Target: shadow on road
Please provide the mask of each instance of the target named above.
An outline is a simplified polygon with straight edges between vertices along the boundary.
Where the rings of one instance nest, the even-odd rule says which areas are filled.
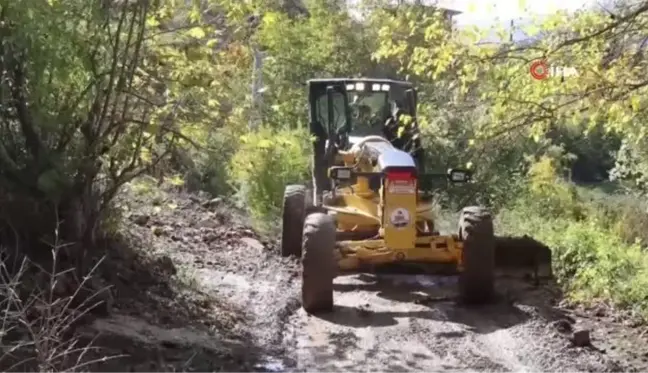
[[[375,327],[396,325],[399,318],[421,319],[462,324],[470,331],[478,333],[490,333],[499,329],[508,328],[527,321],[533,316],[508,295],[509,285],[503,287],[492,304],[477,306],[465,306],[456,300],[456,282],[450,277],[385,276],[369,274],[360,274],[354,278],[357,283],[336,283],[333,288],[338,292],[368,292],[375,293],[377,297],[399,303],[412,303],[411,311],[402,311],[402,307],[397,311],[377,311],[370,303],[357,307],[353,307],[337,304],[332,313],[317,316],[335,324],[359,328],[371,326]]]
[[[369,309],[344,306],[340,305],[336,305],[331,313],[316,315],[316,316],[333,323],[346,326],[359,328],[370,327],[381,327],[395,325],[398,323],[397,318],[409,317],[412,318],[433,319],[437,320],[438,316],[434,315],[434,312],[426,311],[398,312],[383,312],[373,311]]]
[[[502,303],[484,306],[467,308],[451,301],[430,306],[425,310],[399,311],[376,311],[366,308],[336,305],[331,313],[316,315],[314,316],[336,324],[355,328],[392,326],[398,324],[398,318],[424,319],[445,322],[451,322],[461,324],[467,327],[469,331],[480,333],[490,333],[499,329],[509,328],[528,320],[530,315],[512,305]],[[459,335],[449,335],[445,337],[459,337]]]
[[[372,370],[377,370],[385,372],[415,372],[428,371],[424,363],[431,360],[437,360],[438,356],[431,354],[417,352],[410,354],[404,354],[402,350],[398,349],[381,348],[375,347],[364,352],[364,359],[358,360],[349,357],[349,351],[355,351],[360,347],[350,348],[344,341],[341,345],[338,338],[330,338],[328,346],[317,346],[309,348],[309,353],[317,364],[317,371],[340,372],[366,372]],[[454,368],[449,365],[441,368],[449,369]]]

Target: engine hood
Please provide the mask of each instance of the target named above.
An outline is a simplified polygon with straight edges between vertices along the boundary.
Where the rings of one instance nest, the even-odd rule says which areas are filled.
[[[417,168],[414,160],[410,154],[394,147],[393,145],[381,142],[369,142],[365,144],[366,150],[372,158],[376,159],[378,168],[382,171],[388,168],[395,167],[408,167]],[[358,141],[364,137],[349,137],[349,141],[352,145],[358,142]]]
[[[410,154],[394,147],[390,144],[379,142],[369,142],[365,144],[369,156],[377,160],[377,166],[381,171],[391,167],[408,167],[417,168],[414,160]],[[349,136],[348,139],[351,146],[352,146],[365,137],[359,136]],[[326,142],[326,146],[328,146],[328,139]]]

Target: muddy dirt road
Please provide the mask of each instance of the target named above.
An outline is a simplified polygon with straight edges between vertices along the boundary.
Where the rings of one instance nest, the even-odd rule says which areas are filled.
[[[229,293],[232,299],[246,302],[248,310],[254,312],[256,321],[253,334],[264,343],[267,358],[265,363],[257,364],[257,370],[276,371],[520,371],[575,371],[592,372],[632,370],[633,365],[622,362],[627,358],[612,355],[603,350],[611,341],[610,328],[602,328],[589,320],[572,317],[552,307],[558,300],[549,287],[535,288],[522,281],[499,279],[500,298],[495,304],[477,308],[466,308],[454,303],[456,277],[419,275],[360,274],[336,278],[335,283],[335,312],[321,316],[308,315],[299,306],[297,295],[299,278],[284,277],[284,271],[278,270],[270,276],[270,272],[259,271],[252,277],[229,277]],[[594,347],[572,347],[570,340],[573,331],[581,328],[593,330]],[[265,268],[272,268],[275,259],[269,257]],[[244,287],[257,288],[255,292],[245,291]],[[273,288],[271,277],[276,281]]]
[[[178,207],[173,210],[146,212],[152,216],[140,229],[151,237],[153,252],[169,256],[178,269],[178,276],[192,279],[193,287],[221,301],[220,305],[210,305],[215,320],[226,314],[235,322],[227,328],[227,335],[244,336],[228,342],[239,350],[230,358],[241,363],[241,370],[276,371],[608,371],[648,370],[648,344],[645,327],[625,325],[612,314],[586,312],[579,317],[573,311],[556,309],[560,299],[553,286],[547,284],[537,287],[521,280],[498,279],[499,300],[492,305],[476,308],[465,308],[454,303],[456,278],[451,276],[373,274],[362,274],[340,277],[335,280],[335,313],[318,316],[307,315],[300,307],[300,274],[298,261],[278,257],[275,243],[265,242],[241,221],[234,219],[225,207],[206,206],[203,202],[187,199],[174,202]],[[185,371],[218,370],[207,350],[222,348],[225,330],[204,330],[189,326],[163,330],[140,325],[148,345],[175,345],[188,351],[183,357],[192,356],[192,364],[183,362]],[[592,330],[592,347],[572,347],[569,340],[573,331],[581,328]],[[165,359],[171,352],[157,353]],[[115,327],[102,329],[115,332]]]
[[[298,370],[355,371],[535,371],[606,371],[618,368],[595,351],[569,348],[568,341],[543,319],[539,309],[513,297],[521,295],[529,299],[551,296],[546,291],[525,289],[524,284],[506,283],[508,291],[518,288],[492,306],[476,308],[462,308],[452,300],[455,293],[453,277],[445,277],[402,275],[359,275],[336,279],[336,313],[320,317],[308,317],[301,309],[291,317],[288,333],[294,346]]]

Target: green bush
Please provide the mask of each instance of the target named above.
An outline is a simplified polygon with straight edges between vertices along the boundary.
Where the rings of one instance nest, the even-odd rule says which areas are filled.
[[[571,218],[578,220],[583,217],[583,206],[576,190],[573,185],[561,179],[558,175],[558,169],[554,159],[547,157],[542,157],[537,163],[532,164],[528,172],[528,181],[526,193],[523,193],[517,203],[524,206],[535,213],[548,218],[560,217]]]
[[[648,316],[648,265],[648,257],[639,244],[629,244],[613,232],[604,228],[595,220],[577,221],[567,218],[546,219],[527,210],[509,210],[500,214],[498,228],[502,234],[529,234],[552,248],[553,269],[557,280],[571,299],[584,303],[591,303],[599,301],[609,302],[617,306],[637,308],[644,316]]]
[[[531,167],[528,177],[527,190],[520,198],[501,212],[497,218],[497,229],[499,234],[530,235],[552,248],[553,269],[558,282],[572,300],[583,303],[608,302],[617,306],[633,308],[640,312],[644,317],[648,316],[648,256],[641,246],[642,238],[640,233],[644,230],[646,219],[638,201],[622,195],[606,195],[581,188],[556,177],[555,170],[550,159],[542,159]]]
[[[207,141],[208,145],[206,150],[194,152],[192,155],[194,159],[194,167],[188,174],[188,178],[191,182],[192,189],[206,191],[214,195],[229,195],[232,191],[232,186],[229,181],[229,175],[228,164],[233,155],[235,154],[239,145],[239,134],[236,134],[234,126],[228,126],[209,135]]]
[[[241,201],[245,204],[255,219],[265,220],[279,214],[285,186],[292,183],[303,183],[308,179],[310,160],[310,140],[307,132],[302,130],[261,128],[258,132],[252,132],[240,137],[241,144],[229,163],[228,171],[232,185]]]
[[[626,243],[634,243],[638,241],[642,246],[648,246],[648,216],[646,202],[640,197],[632,194],[614,193],[606,193],[602,191],[580,188],[579,191],[587,201],[586,205],[587,215],[598,222],[603,227],[610,230],[620,237]]]

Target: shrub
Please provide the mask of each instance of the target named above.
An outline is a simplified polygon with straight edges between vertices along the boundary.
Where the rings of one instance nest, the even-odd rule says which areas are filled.
[[[531,235],[552,248],[553,269],[557,280],[571,299],[584,303],[603,301],[622,307],[631,307],[642,313],[644,317],[648,315],[648,257],[641,247],[642,236],[647,218],[639,200],[626,195],[613,195],[576,186],[558,177],[556,163],[549,158],[544,157],[530,167],[526,192],[497,216],[498,234]]]
[[[263,220],[278,214],[280,210],[285,186],[292,183],[303,183],[308,179],[310,160],[309,154],[310,144],[308,133],[302,130],[284,129],[273,129],[265,127],[256,132],[249,133],[241,137],[241,144],[229,163],[228,171],[232,185],[241,201],[245,203],[254,218]]]
[[[558,176],[558,169],[553,159],[548,157],[542,157],[537,163],[532,164],[528,172],[528,185],[525,192],[517,202],[518,205],[523,206],[531,212],[549,218],[562,217],[578,219],[583,218],[584,213],[582,204],[575,187]]]
[[[187,174],[188,186],[191,190],[203,190],[215,195],[227,195],[232,192],[228,173],[228,163],[237,150],[241,130],[237,130],[234,125],[229,125],[209,135],[206,142],[208,143],[205,149],[192,152],[193,166]]]
[[[542,158],[529,169],[527,192],[498,216],[498,230],[501,234],[530,234],[552,248],[553,268],[557,280],[572,300],[585,303],[604,301],[623,307],[633,307],[648,317],[648,292],[646,285],[648,281],[648,258],[641,246],[641,233],[646,218],[637,202],[620,195],[610,195],[580,188],[557,177],[555,164],[548,158]]]
[[[639,244],[629,244],[613,232],[604,228],[596,220],[576,221],[567,218],[545,219],[537,214],[533,215],[526,211],[516,211],[508,210],[499,216],[499,228],[502,233],[511,234],[530,234],[547,245],[552,249],[553,269],[557,280],[570,298],[578,302],[589,303],[600,301],[606,301],[618,306],[635,308],[646,316],[648,316],[648,258]]]
[[[646,202],[639,196],[630,194],[616,193],[605,193],[604,191],[596,190],[580,189],[579,191],[583,196],[587,198],[587,215],[594,219],[603,227],[610,230],[621,238],[626,243],[630,244],[639,241],[643,247],[648,245],[648,216]]]

